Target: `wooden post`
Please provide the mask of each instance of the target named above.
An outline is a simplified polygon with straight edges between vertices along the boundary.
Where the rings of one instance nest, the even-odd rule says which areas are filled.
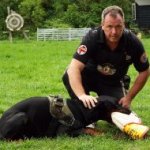
[[[28,36],[27,36],[26,32],[28,32],[28,30],[24,31],[26,30],[22,30],[22,32],[24,36],[25,39],[28,40],[29,40]]]
[[[13,42],[12,33],[13,32],[9,31],[9,41],[12,43]]]

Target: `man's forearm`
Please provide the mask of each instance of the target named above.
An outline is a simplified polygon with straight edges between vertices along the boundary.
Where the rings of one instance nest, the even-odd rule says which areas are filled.
[[[82,82],[81,75],[79,71],[80,70],[74,70],[76,69],[72,70],[74,69],[69,69],[68,71],[69,81],[72,89],[77,97],[78,97],[83,94],[85,94],[85,91],[82,85]]]
[[[140,72],[135,81],[133,85],[129,91],[127,95],[127,97],[130,97],[130,99],[133,99],[137,94],[144,86],[149,76],[149,69],[143,72]]]

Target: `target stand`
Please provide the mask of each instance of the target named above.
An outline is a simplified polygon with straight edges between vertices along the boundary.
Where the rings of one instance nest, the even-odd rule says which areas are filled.
[[[28,40],[29,39],[26,33],[27,32],[29,31],[27,30],[23,30],[22,28],[24,24],[24,20],[22,16],[14,11],[11,10],[11,13],[8,9],[8,15],[5,21],[6,22],[6,26],[8,30],[9,31],[7,31],[3,33],[8,33],[9,35],[9,39],[11,43],[13,38],[12,36],[12,32],[21,31],[24,37],[24,38]]]

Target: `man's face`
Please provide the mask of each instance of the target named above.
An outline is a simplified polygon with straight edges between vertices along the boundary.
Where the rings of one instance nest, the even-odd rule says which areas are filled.
[[[104,21],[102,23],[102,28],[104,31],[106,38],[107,42],[114,43],[118,42],[120,38],[122,35],[124,28],[124,21],[122,17],[118,14],[114,17],[114,16],[109,15],[111,14],[107,14],[105,17]]]

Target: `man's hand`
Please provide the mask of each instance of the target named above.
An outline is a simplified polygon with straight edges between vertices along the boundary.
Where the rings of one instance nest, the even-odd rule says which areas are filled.
[[[122,97],[119,102],[120,105],[122,105],[122,107],[126,108],[130,108],[131,102],[131,98],[126,96],[124,97]]]
[[[132,99],[136,96],[143,87],[145,84],[150,74],[150,72],[149,67],[148,69],[142,72],[139,72],[139,73],[135,80],[133,85],[128,92],[128,94],[124,97],[120,99],[119,104],[121,104],[123,107],[128,108],[130,107]]]
[[[84,94],[82,95],[77,98],[80,98],[78,99],[82,101],[85,107],[91,109],[91,108],[96,106],[95,103],[97,103],[97,99],[95,97],[88,95]]]

